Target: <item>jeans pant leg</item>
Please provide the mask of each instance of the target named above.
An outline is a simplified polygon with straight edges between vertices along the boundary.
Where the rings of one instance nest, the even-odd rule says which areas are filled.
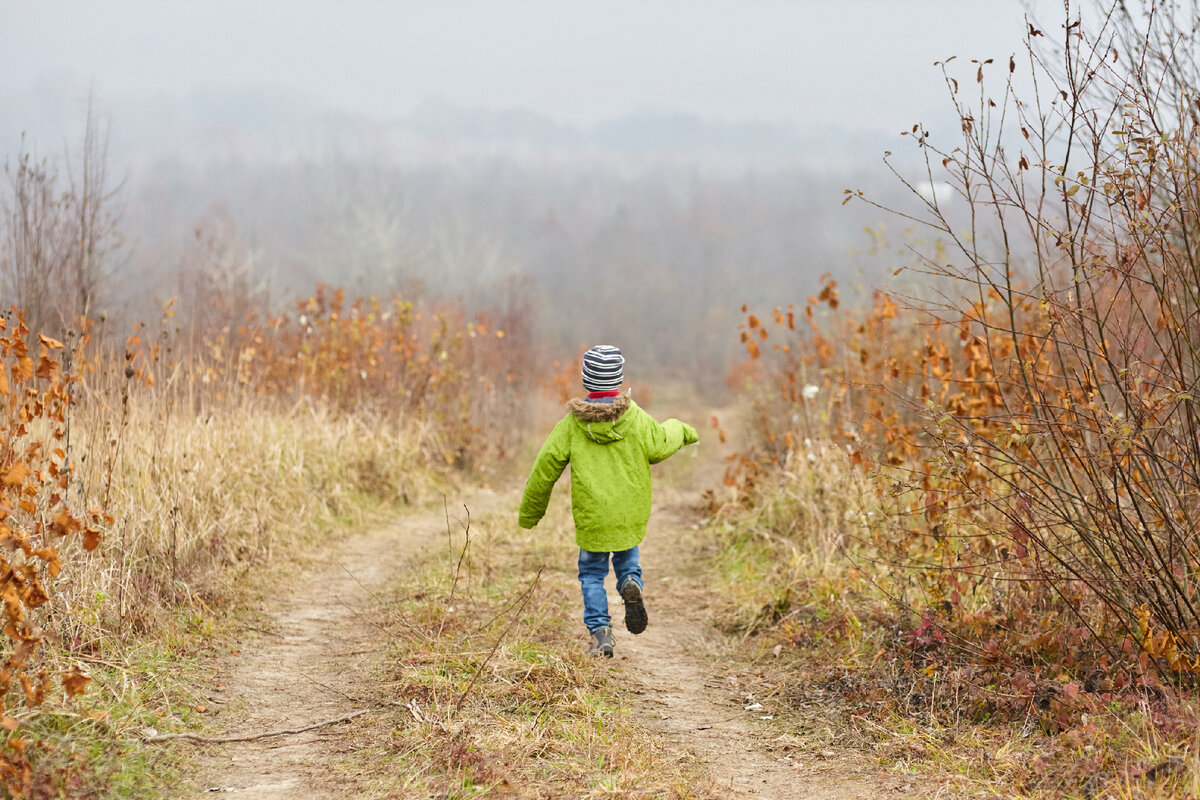
[[[644,587],[642,572],[639,561],[639,551],[637,546],[628,550],[612,553],[612,566],[617,578],[617,586],[620,587],[627,577],[632,577],[640,587]]]
[[[597,553],[581,549],[579,556],[579,578],[581,585],[584,607],[584,622],[589,632],[603,626],[611,626],[611,619],[609,615],[607,595],[604,584],[609,570],[609,553],[605,552]]]

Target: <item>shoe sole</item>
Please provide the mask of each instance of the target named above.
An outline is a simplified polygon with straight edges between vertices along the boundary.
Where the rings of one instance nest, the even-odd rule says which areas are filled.
[[[632,634],[640,634],[646,629],[648,622],[648,615],[643,601],[641,588],[636,581],[628,580],[619,592],[625,604],[625,627]]]

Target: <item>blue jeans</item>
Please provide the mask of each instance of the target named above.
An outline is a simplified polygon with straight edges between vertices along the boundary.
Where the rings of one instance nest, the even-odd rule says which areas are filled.
[[[609,571],[609,559],[611,555],[612,567],[616,575],[618,589],[627,578],[632,577],[639,586],[643,586],[642,571],[639,562],[638,548],[636,546],[628,550],[617,552],[593,552],[581,549],[579,556],[579,578],[581,585],[584,607],[584,622],[590,633],[600,627],[612,625],[608,609],[608,601],[604,583]]]

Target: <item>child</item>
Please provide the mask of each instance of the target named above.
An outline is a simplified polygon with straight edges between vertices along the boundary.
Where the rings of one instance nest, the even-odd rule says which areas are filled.
[[[660,424],[621,392],[624,359],[619,348],[602,344],[585,352],[581,378],[588,397],[572,399],[567,406],[569,413],[557,424],[540,450],[526,484],[519,514],[521,528],[534,528],[545,513],[554,484],[570,462],[572,509],[579,548],[579,573],[584,605],[584,622],[591,636],[589,654],[613,657],[614,642],[605,588],[610,556],[625,609],[625,627],[635,635],[645,630],[648,618],[642,596],[643,584],[637,545],[644,539],[651,508],[651,465],[665,459],[685,445],[699,440],[695,428],[673,418]]]

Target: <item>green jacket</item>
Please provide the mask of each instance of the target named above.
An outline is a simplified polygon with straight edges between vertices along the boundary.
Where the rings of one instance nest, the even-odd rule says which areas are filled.
[[[534,528],[545,513],[555,483],[570,462],[572,506],[578,547],[594,552],[616,552],[632,548],[644,540],[651,509],[651,465],[664,460],[685,445],[698,441],[696,429],[674,418],[658,423],[627,396],[621,395],[610,404],[574,399],[568,405],[568,413],[554,428],[540,450],[526,484],[519,512],[519,525],[524,528]]]

